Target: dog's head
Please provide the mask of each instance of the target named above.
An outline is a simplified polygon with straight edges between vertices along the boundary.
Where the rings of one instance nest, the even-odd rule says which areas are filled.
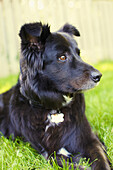
[[[34,100],[35,102],[40,101],[41,103],[45,103],[49,105],[52,101],[52,105],[60,105],[64,101],[63,94],[71,94],[75,93],[79,91],[83,91],[94,87],[99,82],[101,77],[101,73],[97,70],[83,61],[80,57],[80,50],[78,47],[77,43],[74,38],[74,36],[80,36],[79,32],[73,25],[65,24],[59,31],[52,33],[50,31],[50,27],[47,25],[42,25],[42,23],[34,23],[30,24],[26,24],[22,27],[20,31],[21,43],[21,52],[20,67],[21,71],[20,75],[21,93],[25,96],[30,100]]]

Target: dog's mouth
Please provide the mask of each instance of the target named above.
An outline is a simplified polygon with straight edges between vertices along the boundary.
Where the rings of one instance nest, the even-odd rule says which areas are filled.
[[[71,82],[69,87],[69,91],[71,95],[74,93],[78,93],[86,91],[93,88],[98,85],[102,76],[102,74],[97,70],[92,72],[91,71],[90,75],[86,76],[85,80],[84,78],[83,80],[81,76],[81,79],[76,80],[75,82],[73,81]]]
[[[72,88],[74,89],[72,91],[74,92],[68,93],[64,92],[63,95],[63,99],[64,97],[65,102],[62,103],[63,106],[65,106],[72,102],[73,99],[77,92],[78,93],[82,93],[93,88],[99,84],[99,82],[95,83],[90,83],[86,85],[83,85],[82,88],[76,89]]]
[[[74,88],[74,84],[72,87],[72,85],[68,85],[68,87],[64,90],[66,91],[58,91],[65,96],[67,96],[69,98],[73,98],[73,96],[77,93],[82,93],[88,90],[92,89],[97,86],[98,86],[100,82],[100,77],[97,82],[97,79],[96,81],[92,81],[91,79],[88,81],[84,83],[80,86],[76,87],[76,85]]]

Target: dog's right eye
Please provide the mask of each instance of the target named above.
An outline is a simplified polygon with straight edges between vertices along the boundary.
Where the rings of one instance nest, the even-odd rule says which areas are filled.
[[[57,58],[59,59],[57,60],[62,61],[66,61],[67,59],[68,58],[64,55],[61,56]]]

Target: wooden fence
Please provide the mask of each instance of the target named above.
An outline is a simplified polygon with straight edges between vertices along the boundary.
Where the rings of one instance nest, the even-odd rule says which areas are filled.
[[[76,26],[79,30],[81,34],[81,38],[76,38],[81,49],[81,55],[83,59],[91,63],[106,59],[113,59],[113,0],[0,0],[0,77],[6,76],[10,74],[19,72],[19,59],[18,61],[20,50],[20,40],[18,35],[20,28],[24,23],[40,21],[44,23],[49,23],[51,26],[51,30],[54,31],[61,27],[64,23],[68,22]]]

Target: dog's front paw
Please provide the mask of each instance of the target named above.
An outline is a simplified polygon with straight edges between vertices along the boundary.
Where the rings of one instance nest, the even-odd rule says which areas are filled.
[[[89,167],[78,165],[74,165],[74,169],[77,170],[91,170],[91,168]]]
[[[41,154],[43,155],[45,159],[48,159],[48,153],[46,151]]]

